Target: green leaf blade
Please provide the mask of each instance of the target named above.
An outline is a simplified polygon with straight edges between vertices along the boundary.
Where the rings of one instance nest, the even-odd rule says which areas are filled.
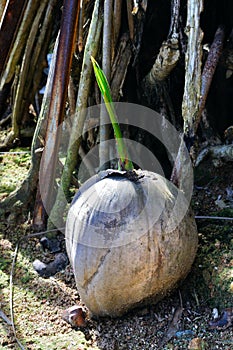
[[[104,73],[95,59],[91,55],[91,59],[96,79],[98,85],[104,100],[104,102],[112,124],[118,152],[120,159],[120,164],[122,169],[129,170],[134,170],[133,164],[128,157],[128,153],[122,135],[117,118],[113,103],[109,84],[106,77]]]

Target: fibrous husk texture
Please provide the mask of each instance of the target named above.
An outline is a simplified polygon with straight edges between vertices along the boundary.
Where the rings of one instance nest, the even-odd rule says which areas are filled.
[[[185,278],[191,267],[197,250],[197,233],[195,221],[182,192],[177,189],[173,184],[160,175],[146,171],[121,172],[109,170],[100,173],[86,182],[75,196],[68,214],[66,228],[66,243],[68,255],[74,271],[77,287],[82,300],[93,314],[99,316],[120,316],[128,310],[139,305],[158,301],[180,281]]]

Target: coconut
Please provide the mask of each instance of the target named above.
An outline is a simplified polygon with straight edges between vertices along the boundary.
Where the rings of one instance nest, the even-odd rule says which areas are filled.
[[[68,213],[66,228],[66,248],[73,269],[77,287],[81,298],[93,315],[98,316],[119,316],[137,306],[156,302],[162,298],[182,280],[186,277],[194,260],[197,248],[197,231],[193,215],[182,191],[162,176],[152,172],[139,170],[127,171],[108,170],[91,177],[80,189],[75,196]]]

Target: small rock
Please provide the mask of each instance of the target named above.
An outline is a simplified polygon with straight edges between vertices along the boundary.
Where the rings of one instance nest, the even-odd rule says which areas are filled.
[[[52,238],[50,239],[46,237],[42,237],[40,241],[40,243],[44,251],[47,250],[48,250],[52,253],[56,253],[61,251],[61,246],[60,241],[56,238]]]
[[[200,338],[193,338],[190,342],[188,346],[188,349],[191,350],[202,350],[204,347],[204,341]]]
[[[227,207],[226,203],[221,199],[217,199],[215,202],[216,206],[217,206],[221,209],[223,209]]]
[[[84,328],[86,325],[86,316],[87,316],[86,312],[83,307],[75,305],[63,311],[62,318],[64,320],[68,323],[71,324],[72,327],[77,327]]]
[[[37,259],[33,262],[33,266],[34,268],[41,277],[50,277],[54,275],[58,272],[62,270],[66,267],[68,263],[68,259],[66,254],[62,253],[60,253],[56,255],[54,261],[53,261],[48,264],[46,264],[41,261]]]

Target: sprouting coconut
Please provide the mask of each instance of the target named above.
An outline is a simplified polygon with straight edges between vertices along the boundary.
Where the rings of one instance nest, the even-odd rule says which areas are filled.
[[[197,248],[197,231],[194,218],[183,192],[162,176],[152,172],[141,170],[134,170],[122,138],[113,105],[108,84],[104,75],[96,61],[92,59],[97,81],[104,99],[114,130],[120,161],[120,169],[103,171],[89,179],[79,190],[73,200],[68,214],[66,228],[66,245],[69,258],[73,268],[77,287],[82,300],[94,316],[120,316],[131,308],[161,299],[187,275],[194,260]]]

